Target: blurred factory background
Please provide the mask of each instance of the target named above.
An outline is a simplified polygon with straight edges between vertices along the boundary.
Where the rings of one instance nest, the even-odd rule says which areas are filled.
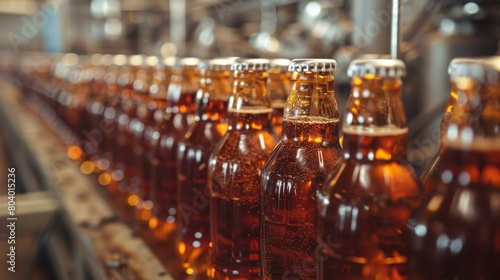
[[[228,1],[212,0],[26,0],[0,0],[0,48],[3,58],[15,59],[28,52],[92,54],[96,53],[125,54],[210,58],[224,56],[279,58],[296,58],[307,57],[336,59],[341,68],[335,75],[336,95],[342,112],[349,92],[349,80],[346,74],[348,64],[355,58],[390,55],[391,31],[392,0],[243,0]],[[448,64],[454,57],[500,54],[500,0],[402,0],[399,58],[406,63],[408,73],[404,80],[403,98],[409,126],[408,159],[419,173],[439,149],[439,128],[442,112],[449,94]],[[79,266],[68,263],[72,256],[93,256],[75,238],[79,235],[69,230],[59,235],[66,237],[61,244],[48,243],[51,248],[61,249],[66,244],[80,244],[64,249],[73,255],[62,255],[54,262],[61,265],[50,267],[50,274],[42,270],[40,279],[101,279],[94,274],[81,271],[95,271],[94,263],[74,260]],[[30,157],[22,153],[10,153],[11,160],[2,157],[20,140],[0,131],[0,142],[8,148],[0,149],[0,176],[9,167],[13,156],[21,158]],[[24,254],[31,254],[30,248],[48,236],[43,234],[38,240],[26,239]],[[111,253],[108,268],[121,267],[117,257]],[[11,124],[3,126],[3,132],[21,128]],[[37,184],[45,184],[41,174],[34,174]],[[39,258],[44,259],[46,252],[40,248],[35,252]],[[12,279],[3,269],[0,273],[0,279]],[[80,278],[60,278],[60,275],[79,275]],[[92,235],[92,224],[82,224]],[[111,279],[137,279],[124,277],[123,273]],[[21,183],[28,189],[32,181],[26,180]],[[39,197],[37,201],[51,200],[46,197]],[[29,172],[27,163],[24,173]]]

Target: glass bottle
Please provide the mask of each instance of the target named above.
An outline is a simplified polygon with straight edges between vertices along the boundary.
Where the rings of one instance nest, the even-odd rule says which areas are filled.
[[[210,239],[210,216],[209,199],[210,195],[207,182],[208,162],[209,157],[215,146],[227,131],[227,110],[229,99],[231,95],[231,61],[226,59],[213,59],[200,65],[201,81],[197,96],[197,113],[195,121],[178,146],[178,167],[177,171],[178,185],[178,221],[179,225],[177,231],[176,246],[178,255],[183,266],[183,270],[187,275],[206,276],[208,265],[208,254]]]
[[[291,81],[292,81],[290,94],[284,110],[283,129],[283,136],[264,167],[262,174],[262,184],[260,196],[261,208],[261,253],[264,279],[315,279],[315,262],[313,257],[316,246],[316,227],[315,223],[317,206],[316,193],[322,186],[327,176],[340,164],[341,150],[339,139],[339,115],[333,87],[334,78],[333,72],[337,70],[337,63],[331,59],[295,59],[290,63]]]
[[[290,77],[291,73],[287,70],[290,63],[290,59],[272,59],[270,62],[270,69],[268,72],[269,76],[268,81],[268,85],[273,111],[273,116],[272,120],[274,132],[278,137],[282,137],[282,128],[283,116],[285,105],[288,95],[290,91]]]
[[[99,119],[96,117],[101,114],[104,109],[103,103],[104,95],[103,88],[104,90],[104,84],[105,66],[104,64],[106,56],[99,54],[92,54],[90,61],[91,80],[90,84],[89,97],[85,105],[84,118],[86,121],[83,131],[82,145],[86,155],[87,165],[91,165],[94,166],[94,162],[97,161],[99,150],[99,146],[102,140],[102,132],[99,127]]]
[[[104,76],[105,83],[104,90],[105,94],[104,103],[104,109],[100,117],[103,131],[102,154],[96,165],[100,170],[107,171],[107,175],[102,175],[111,177],[111,174],[115,160],[113,157],[113,150],[116,143],[116,119],[118,115],[119,93],[118,76],[119,78],[120,71],[125,65],[127,61],[127,57],[123,54],[113,55],[111,64],[106,69],[105,78]],[[114,173],[114,181],[120,181],[122,177],[117,177]]]
[[[95,167],[96,172],[100,173],[107,170],[107,166],[103,166],[103,162],[101,160],[103,156],[104,150],[105,137],[108,132],[104,123],[103,118],[106,102],[106,76],[109,70],[112,68],[113,56],[108,54],[100,56],[96,71],[93,77],[92,90],[94,98],[87,104],[87,112],[90,123],[90,127],[88,133],[88,137],[91,144],[95,144],[95,153],[91,160]]]
[[[421,202],[421,185],[413,169],[405,159],[408,129],[401,99],[401,78],[405,72],[405,64],[398,59],[353,60],[348,69],[348,74],[351,78],[351,91],[347,104],[343,127],[343,141],[344,157],[338,170],[327,179],[323,188],[318,194],[318,230],[319,254],[316,254],[318,279],[407,279],[407,222],[412,212]]]
[[[178,143],[186,133],[190,126],[193,122],[196,109],[196,93],[199,88],[199,72],[198,67],[200,60],[196,58],[183,58],[176,60],[172,70],[172,74],[167,93],[167,102],[168,106],[166,111],[165,118],[159,132],[159,137],[154,148],[154,156],[152,170],[154,174],[151,181],[154,198],[155,199],[153,211],[154,215],[149,224],[152,228],[156,239],[170,244],[174,241],[177,222],[177,147]]]
[[[152,56],[144,57],[143,63],[138,67],[133,84],[134,93],[131,99],[132,103],[133,111],[129,118],[129,123],[125,130],[127,138],[129,156],[126,165],[130,170],[129,174],[126,178],[128,186],[128,204],[135,207],[139,204],[139,188],[143,185],[144,151],[144,131],[146,124],[154,122],[154,110],[150,110],[147,106],[156,105],[156,102],[150,103],[152,101],[149,90],[153,77],[155,65],[159,62],[158,57]]]
[[[232,94],[228,106],[228,130],[211,155],[209,162],[208,181],[210,193],[210,222],[212,246],[210,250],[210,260],[209,277],[215,279],[260,279],[261,273],[259,252],[260,244],[259,221],[260,217],[259,194],[261,173],[265,162],[268,158],[278,141],[272,129],[272,109],[267,84],[269,61],[265,59],[237,59],[232,66],[234,80]]]
[[[121,68],[121,73],[118,78],[119,92],[119,101],[117,110],[116,127],[116,142],[113,156],[115,163],[114,169],[115,173],[119,173],[122,178],[120,184],[120,192],[124,194],[124,198],[128,204],[129,193],[133,193],[135,186],[130,183],[133,176],[133,147],[131,141],[130,124],[131,120],[137,118],[137,107],[141,100],[142,96],[135,91],[134,85],[138,73],[144,65],[144,56],[140,55],[132,55],[128,57],[128,64]]]
[[[160,130],[165,118],[166,111],[169,106],[167,100],[167,92],[171,74],[171,68],[175,60],[171,57],[159,60],[155,67],[151,83],[149,87],[149,100],[147,104],[147,114],[150,118],[145,124],[143,135],[142,147],[144,155],[142,159],[143,163],[142,172],[142,178],[138,193],[139,201],[136,206],[137,210],[137,214],[139,221],[148,225],[153,213],[154,201],[152,187],[153,177],[156,178],[156,173],[152,173],[158,169],[153,169],[153,162],[155,158],[155,146],[157,145],[160,134]],[[136,168],[140,168],[138,165]]]
[[[409,223],[411,251],[409,260],[412,279],[420,280],[449,279],[498,279],[500,272],[500,115],[500,56],[483,58],[456,65],[451,79],[457,95],[457,101],[450,114],[450,120],[442,141],[442,151],[439,164],[439,179],[434,187],[437,191],[422,204]]]
[[[450,62],[448,70],[451,80],[450,94],[443,114],[440,129],[440,136],[441,140],[445,136],[451,117],[451,113],[454,112],[454,107],[457,103],[457,86],[453,78],[457,75],[456,72],[463,68],[462,64],[468,65],[470,62],[474,62],[475,58],[456,58]],[[435,187],[439,180],[441,156],[442,150],[442,143],[438,152],[428,164],[420,177],[420,179],[424,187],[424,197],[428,197],[435,191]]]

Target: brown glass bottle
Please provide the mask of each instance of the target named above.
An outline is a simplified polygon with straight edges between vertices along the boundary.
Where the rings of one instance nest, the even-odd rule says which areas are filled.
[[[127,61],[127,56],[120,54],[118,55],[114,55],[112,59],[112,65],[108,66],[104,79],[105,79],[105,90],[104,109],[100,118],[102,121],[102,127],[104,132],[103,137],[102,154],[97,164],[96,164],[99,169],[111,172],[113,171],[114,163],[116,160],[113,156],[114,148],[116,145],[116,121],[119,111],[119,88],[118,79],[120,75],[120,69],[123,69]],[[118,181],[123,179],[123,175],[117,177],[115,173],[114,181]]]
[[[316,255],[317,265],[317,279],[340,279],[344,280],[357,279],[407,279],[407,222],[412,212],[421,202],[421,186],[411,166],[405,159],[407,135],[407,128],[404,110],[401,99],[401,78],[406,68],[401,60],[355,60],[349,66],[348,73],[351,77],[351,91],[347,104],[343,127],[343,141],[344,157],[338,170],[327,179],[323,188],[318,194],[318,235],[319,249]]]
[[[465,64],[469,63],[475,59],[473,58],[462,58],[458,59],[453,59],[449,66],[448,71],[451,78],[451,86],[450,93],[442,118],[440,129],[440,138],[442,139],[445,134],[451,119],[451,115],[454,110],[454,106],[456,105],[458,96],[457,91],[457,86],[453,79],[455,76],[458,69],[459,71],[462,67],[461,64]],[[439,177],[442,170],[440,170],[441,155],[443,148],[441,144],[439,151],[427,165],[420,178],[424,188],[424,197],[430,196],[435,190],[435,188],[439,180]]]
[[[130,116],[128,125],[126,128],[127,141],[130,155],[126,164],[130,170],[130,174],[126,178],[128,186],[128,191],[129,195],[128,204],[136,207],[140,201],[139,196],[139,191],[142,184],[143,186],[144,152],[144,130],[147,123],[154,123],[154,109],[152,110],[147,106],[156,105],[156,102],[150,103],[151,99],[149,90],[153,77],[155,65],[160,61],[156,56],[149,56],[144,58],[143,64],[139,66],[133,83],[134,94],[131,100],[135,111]]]
[[[105,83],[104,79],[106,68],[106,63],[110,63],[111,56],[107,55],[95,54],[91,56],[91,65],[92,77],[90,85],[90,91],[89,98],[86,104],[85,117],[84,117],[87,121],[84,128],[82,141],[87,159],[93,166],[98,160],[104,132],[102,131],[99,116],[103,114],[104,107],[105,91],[104,93]]]
[[[106,171],[107,166],[103,166],[103,162],[101,160],[103,157],[106,137],[109,132],[104,121],[104,112],[106,108],[106,102],[107,98],[106,89],[107,85],[106,82],[107,74],[113,67],[113,56],[108,54],[100,56],[99,64],[96,67],[96,72],[93,77],[93,81],[91,87],[91,91],[94,97],[87,104],[87,113],[90,124],[89,130],[86,133],[86,139],[95,151],[94,155],[91,157],[90,161],[94,164],[95,172],[100,173]]]
[[[200,89],[197,94],[197,113],[195,121],[178,146],[178,189],[177,193],[178,199],[178,225],[176,243],[177,253],[183,266],[183,270],[187,275],[206,276],[208,267],[208,253],[210,240],[210,212],[209,201],[210,195],[207,182],[208,163],[209,157],[215,146],[226,132],[227,128],[227,110],[229,99],[231,95],[231,61],[226,59],[213,59],[200,65],[201,78],[200,83]]]
[[[436,192],[424,202],[411,220],[409,226],[412,234],[409,243],[411,244],[410,263],[411,279],[439,280],[444,279],[483,279],[488,280],[497,279],[500,275],[500,137],[500,57],[490,57],[462,63],[458,66],[452,77],[452,83],[456,86],[457,102],[453,108],[447,130],[442,140],[443,149],[439,165],[439,180],[435,186]]]
[[[273,115],[272,119],[273,129],[275,133],[278,137],[282,137],[282,128],[283,116],[285,105],[288,95],[290,91],[290,77],[291,73],[287,70],[290,63],[290,59],[273,59],[270,63],[270,70],[268,71],[269,75],[268,81],[268,85],[273,111]]]
[[[339,116],[333,88],[334,77],[333,73],[337,68],[336,61],[329,59],[294,59],[290,64],[291,79],[292,83],[289,98],[285,108],[283,123],[283,136],[264,167],[262,174],[262,186],[260,194],[261,212],[261,250],[263,274],[264,279],[315,279],[315,262],[313,258],[316,246],[316,227],[315,223],[317,206],[316,193],[322,186],[328,174],[332,173],[340,162],[341,150],[339,139]]]
[[[84,118],[86,109],[86,104],[90,96],[91,88],[92,71],[88,64],[88,56],[79,56],[79,63],[70,70],[68,76],[68,85],[67,96],[65,105],[65,119],[66,123],[78,141],[77,146],[82,150],[82,156],[77,160],[79,161],[83,160],[87,153],[91,153],[91,149],[85,149],[85,145],[82,145],[83,143],[85,127],[88,120]]]
[[[151,183],[154,199],[153,217],[150,221],[149,225],[153,228],[156,239],[170,243],[174,241],[177,222],[177,147],[178,143],[186,133],[190,126],[193,122],[196,109],[196,93],[199,87],[199,75],[198,66],[201,60],[194,58],[184,58],[176,60],[173,66],[172,73],[167,94],[167,101],[168,105],[165,116],[165,120],[160,128],[158,141],[154,149],[154,156],[152,168],[152,179]]]
[[[143,91],[140,95],[134,88],[134,84],[138,73],[144,65],[144,56],[140,55],[132,55],[128,57],[128,64],[121,68],[121,73],[118,78],[119,92],[119,101],[117,109],[116,128],[116,142],[113,154],[114,164],[114,169],[115,173],[121,173],[123,177],[120,183],[120,191],[124,193],[127,204],[130,204],[128,200],[129,194],[136,192],[138,186],[131,184],[131,180],[134,174],[133,153],[133,137],[130,130],[130,124],[132,120],[137,118],[137,108],[144,94]]]
[[[159,130],[165,119],[166,109],[168,108],[167,99],[167,91],[171,74],[172,58],[168,58],[157,61],[149,90],[149,100],[146,106],[148,119],[145,123],[144,130],[142,137],[142,147],[136,147],[142,150],[143,154],[142,159],[138,159],[139,156],[136,152],[136,163],[142,160],[141,182],[139,186],[138,197],[138,203],[136,204],[137,214],[139,221],[148,224],[152,216],[152,211],[154,204],[153,194],[151,185],[152,167],[154,156],[154,148],[157,144],[159,137]],[[140,162],[136,168],[140,170]]]
[[[208,182],[211,196],[210,203],[210,221],[212,245],[210,249],[210,262],[209,277],[215,279],[260,279],[261,273],[259,251],[259,243],[260,235],[259,230],[260,218],[259,195],[261,172],[265,162],[277,143],[277,138],[272,130],[272,108],[266,82],[268,77],[269,61],[264,59],[237,59],[232,66],[234,82],[233,91],[228,107],[228,131],[217,145],[210,158],[209,165]]]

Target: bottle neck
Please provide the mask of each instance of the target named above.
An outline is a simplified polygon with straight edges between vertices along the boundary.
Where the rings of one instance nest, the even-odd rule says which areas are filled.
[[[227,112],[229,99],[231,95],[231,74],[229,70],[225,71],[217,70],[206,70],[200,80],[200,88],[197,94],[197,114],[196,121],[202,121],[225,122],[227,121]]]
[[[248,70],[246,71],[235,71],[233,77],[234,78],[232,94],[228,105],[228,130],[260,130],[264,129],[272,131],[272,110],[270,97],[268,93],[267,82],[268,75],[266,71],[260,71]]]
[[[339,145],[339,139],[338,135],[339,129],[339,120],[338,109],[333,87],[334,77],[331,72],[293,72],[291,78],[291,90],[285,106],[283,124],[283,139],[291,139],[297,141],[320,143],[326,145]]]
[[[356,76],[351,79],[351,93],[347,103],[346,114],[343,125],[343,131],[344,135],[343,146],[346,158],[361,160],[396,160],[405,156],[406,152],[407,134],[408,132],[404,110],[401,99],[401,80],[398,78],[389,78],[368,74],[362,77]]]
[[[283,110],[285,106],[288,96],[290,92],[290,76],[289,72],[283,72],[279,70],[275,69],[269,72],[268,86],[271,100],[272,108],[275,110]]]
[[[182,69],[174,70],[173,74],[171,78],[167,92],[167,101],[170,105],[167,109],[167,113],[172,114],[180,113],[181,114],[195,114],[196,108],[196,93],[199,87],[199,75],[196,69],[191,68]]]
[[[316,73],[310,72],[293,72],[291,79],[291,89],[284,113],[284,119],[291,117],[306,116],[315,116],[335,119],[339,119],[337,103],[334,94],[334,78],[331,72],[320,72]]]
[[[448,116],[449,120],[444,134],[442,138],[442,143],[444,150],[447,146],[460,147],[463,149],[470,149],[479,141],[489,141],[489,139],[500,139],[500,84],[487,84],[469,77],[457,77],[453,81],[456,86],[456,103],[452,108]]]
[[[360,127],[359,128],[351,127],[349,130],[343,129],[343,143],[344,157],[350,159],[374,161],[391,161],[400,159],[405,157],[406,153],[407,134],[409,130],[405,129],[393,129],[389,131],[379,130],[367,131]]]

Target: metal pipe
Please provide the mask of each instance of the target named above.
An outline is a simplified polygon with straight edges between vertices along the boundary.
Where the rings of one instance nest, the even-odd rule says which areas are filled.
[[[399,24],[400,20],[401,4],[401,0],[393,0],[392,3],[392,11],[391,32],[391,58],[396,60],[399,56],[399,51],[400,31]]]
[[[177,48],[177,55],[182,56],[185,54],[186,48],[186,4],[185,0],[170,0],[169,2],[170,8],[169,6],[170,14],[170,34],[171,42],[174,43]]]
[[[372,0],[368,1],[364,0],[352,0],[351,17],[354,23],[352,37],[353,46],[357,49],[357,53],[362,54],[384,54],[386,55],[390,53],[390,44],[391,34],[390,30],[391,22],[391,2],[384,0]]]

